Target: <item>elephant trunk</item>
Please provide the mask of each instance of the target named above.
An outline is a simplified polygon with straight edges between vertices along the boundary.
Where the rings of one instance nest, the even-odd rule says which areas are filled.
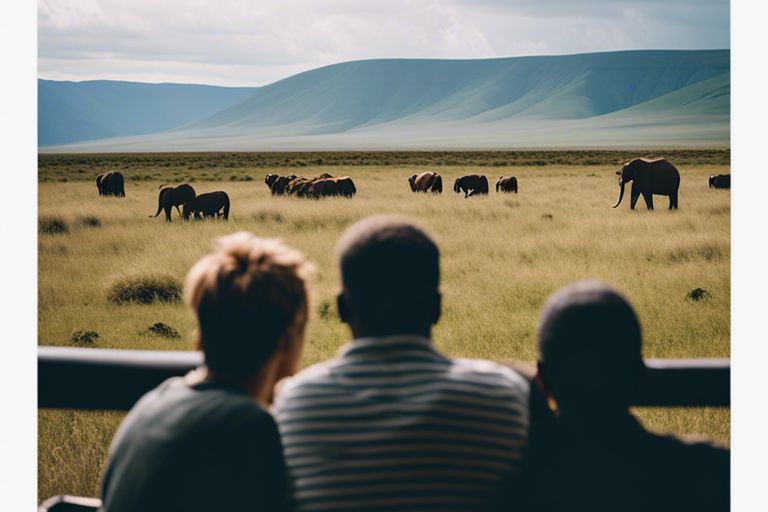
[[[620,204],[623,198],[625,187],[625,182],[621,181],[620,182],[620,194],[617,203],[611,208],[617,208]]]

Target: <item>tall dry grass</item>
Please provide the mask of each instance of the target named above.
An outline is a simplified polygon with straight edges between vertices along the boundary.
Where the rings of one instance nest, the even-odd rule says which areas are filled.
[[[308,176],[326,172],[354,177],[359,194],[353,199],[302,200],[290,197],[271,197],[262,179],[271,169],[244,171],[253,181],[193,182],[198,193],[224,189],[232,199],[231,221],[181,222],[175,211],[172,224],[148,216],[156,211],[158,184],[175,179],[171,174],[158,181],[127,180],[125,198],[100,198],[91,181],[39,184],[40,217],[62,219],[69,227],[68,233],[39,235],[39,344],[67,346],[74,331],[97,331],[96,347],[112,348],[192,350],[193,318],[180,303],[114,304],[107,299],[110,286],[122,279],[162,274],[180,281],[216,237],[237,230],[250,230],[262,236],[279,237],[303,251],[318,266],[304,365],[331,357],[350,336],[334,312],[339,278],[332,251],[340,234],[355,221],[373,213],[394,213],[416,221],[432,234],[441,249],[444,310],[433,336],[439,349],[452,356],[531,361],[536,358],[536,327],[541,306],[548,295],[561,286],[578,278],[597,277],[617,286],[631,299],[643,323],[646,358],[728,357],[730,352],[730,193],[707,188],[707,175],[724,171],[722,165],[681,166],[680,211],[668,211],[666,200],[656,196],[656,211],[630,211],[627,197],[619,209],[610,209],[618,194],[615,166],[481,167],[455,166],[434,168],[444,176],[445,192],[439,196],[411,194],[407,176],[425,169],[394,165],[333,168],[325,165],[298,170]],[[95,494],[107,444],[120,419],[120,414],[40,411],[39,490],[42,497],[58,493]],[[728,410],[641,410],[641,417],[655,429],[710,435],[727,442],[730,434]],[[493,184],[500,175],[517,175],[521,193],[464,199],[450,191],[455,177],[470,173],[486,173]],[[182,339],[156,337],[147,329],[159,321],[181,332]],[[709,291],[709,299],[696,302],[685,297],[690,290],[699,287]],[[86,225],[76,219],[99,219]]]

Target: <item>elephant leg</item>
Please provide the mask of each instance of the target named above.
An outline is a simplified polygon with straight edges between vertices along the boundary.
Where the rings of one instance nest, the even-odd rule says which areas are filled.
[[[652,193],[648,192],[645,192],[642,194],[645,201],[646,205],[649,210],[653,210],[653,198]]]
[[[170,205],[166,205],[165,207],[164,205],[164,210],[167,222],[171,222],[171,216],[172,208]]]
[[[634,210],[638,199],[640,194],[639,190],[637,188],[633,182],[633,184],[631,190],[631,196],[630,209]]]
[[[678,196],[677,192],[675,192],[669,195],[669,209],[677,209],[678,207]]]
[[[181,217],[182,213],[180,209],[178,204],[177,204],[175,205],[174,205],[177,210],[178,213]]]

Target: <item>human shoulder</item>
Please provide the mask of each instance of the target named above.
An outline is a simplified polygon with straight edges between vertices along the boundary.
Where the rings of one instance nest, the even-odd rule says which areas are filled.
[[[530,384],[528,380],[519,373],[511,368],[495,362],[487,360],[475,359],[457,358],[452,360],[451,374],[458,379],[480,379],[480,381],[496,387],[508,389],[528,395],[530,388]]]
[[[276,387],[276,395],[281,395],[285,393],[293,393],[307,385],[328,380],[332,377],[332,370],[338,363],[338,359],[333,359],[315,364],[304,369],[292,376],[282,379]]]

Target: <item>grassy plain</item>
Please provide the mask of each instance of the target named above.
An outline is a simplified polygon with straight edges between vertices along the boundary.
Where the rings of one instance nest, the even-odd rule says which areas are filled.
[[[191,264],[208,251],[215,237],[241,229],[282,239],[302,250],[317,266],[305,366],[332,356],[349,336],[335,314],[334,297],[338,290],[338,273],[333,257],[334,244],[345,228],[362,217],[376,213],[395,213],[417,221],[433,235],[442,252],[443,316],[433,335],[439,349],[452,356],[535,361],[537,316],[547,296],[562,285],[588,276],[603,279],[623,290],[632,301],[643,323],[646,358],[728,357],[730,353],[730,194],[707,188],[708,175],[729,171],[727,152],[692,153],[677,163],[682,173],[679,211],[668,211],[666,198],[656,197],[656,211],[630,211],[627,196],[619,209],[610,209],[618,194],[615,162],[632,155],[605,155],[573,157],[575,165],[527,163],[510,167],[487,162],[524,162],[507,156],[488,161],[452,156],[453,166],[431,159],[434,168],[390,161],[388,166],[365,163],[336,167],[326,164],[338,157],[322,156],[324,163],[312,165],[307,155],[294,156],[297,169],[244,164],[247,158],[230,167],[209,166],[215,156],[199,156],[200,167],[192,169],[180,155],[154,156],[142,165],[122,167],[123,156],[40,156],[39,218],[64,221],[66,233],[39,234],[39,345],[68,346],[75,331],[95,331],[99,335],[91,345],[102,348],[192,350],[193,318],[181,304],[115,305],[106,300],[110,285],[123,278],[165,274],[182,281]],[[122,416],[112,412],[39,411],[39,492],[41,497],[62,493],[96,495],[107,446]],[[158,184],[190,179],[198,193],[225,189],[233,200],[230,221],[180,222],[147,217],[156,211]],[[302,200],[290,197],[271,197],[262,179],[269,172],[315,175],[325,172],[354,177],[359,193],[352,199]],[[704,434],[728,443],[730,424],[728,409],[642,409],[637,412],[650,427],[660,431]],[[493,184],[500,175],[517,175],[521,193],[464,199],[450,191],[454,178],[467,173],[485,173]],[[415,195],[408,189],[407,176],[428,169],[442,173],[446,190],[441,196]],[[127,177],[125,198],[99,198],[93,177],[107,169],[121,169]],[[180,331],[182,338],[164,338],[148,331],[158,321]],[[685,295],[698,286],[710,292],[707,299],[693,302]]]

